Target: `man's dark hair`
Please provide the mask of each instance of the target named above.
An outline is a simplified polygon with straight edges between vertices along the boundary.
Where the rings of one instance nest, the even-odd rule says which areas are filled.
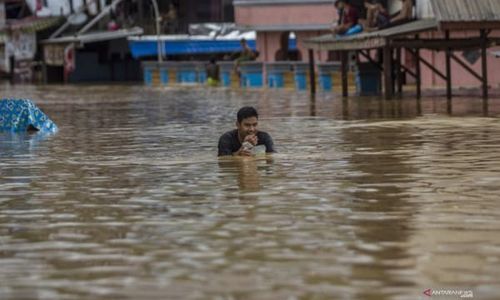
[[[243,107],[238,111],[237,115],[237,119],[238,123],[241,123],[243,119],[254,117],[258,118],[258,114],[256,109],[254,107],[246,106],[247,107]]]

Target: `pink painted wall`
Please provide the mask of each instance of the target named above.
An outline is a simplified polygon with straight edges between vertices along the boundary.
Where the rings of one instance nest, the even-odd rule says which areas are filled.
[[[258,50],[260,54],[257,60],[264,62],[271,62],[275,61],[274,59],[276,51],[280,48],[280,36],[281,32],[257,32],[257,37],[256,41]]]
[[[274,5],[252,6],[235,6],[235,20],[238,25],[275,25],[320,24],[330,24],[337,16],[336,10],[332,4],[315,4],[309,5],[305,4],[297,5]]]
[[[338,19],[338,15],[333,3],[311,4],[288,4],[278,5],[246,6],[235,6],[235,20],[238,25],[247,26],[280,26],[287,25],[292,29],[294,24],[298,28],[305,25],[321,25],[330,27]],[[258,58],[259,61],[271,62],[275,61],[275,54],[280,48],[279,44],[281,32],[275,31],[259,31],[257,34],[257,48],[260,54]],[[297,46],[302,55],[302,61],[308,61],[308,53],[303,44],[304,40],[313,37],[328,33],[327,31],[306,31],[290,30],[295,33],[297,41]],[[315,58],[317,62],[326,61],[327,57],[327,53],[323,51],[315,51]]]

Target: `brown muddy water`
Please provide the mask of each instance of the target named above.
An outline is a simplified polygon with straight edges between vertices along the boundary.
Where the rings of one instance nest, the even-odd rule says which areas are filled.
[[[449,115],[446,99],[434,98],[385,101],[357,97],[344,102],[335,95],[318,95],[313,103],[307,95],[289,92],[209,90],[198,88],[157,89],[140,86],[2,86],[1,96],[31,98],[58,124],[60,131],[51,137],[0,134],[0,299],[429,299],[423,292],[430,288],[435,293],[454,292],[453,297],[434,294],[433,299],[461,299],[464,293],[477,299],[499,299],[500,290],[500,99],[490,99],[488,115],[484,115],[479,97],[456,97]],[[234,127],[235,112],[243,105],[255,105],[261,113],[260,128],[272,134],[279,154],[253,159],[216,159],[218,135]]]

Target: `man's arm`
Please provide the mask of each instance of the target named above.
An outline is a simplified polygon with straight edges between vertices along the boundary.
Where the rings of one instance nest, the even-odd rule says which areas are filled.
[[[405,20],[409,20],[412,18],[413,6],[413,5],[411,0],[408,0],[403,2],[403,5],[398,15],[391,19],[391,22],[393,22]]]
[[[232,152],[232,144],[229,136],[224,135],[219,139],[218,148],[218,156],[250,156],[252,155],[251,151],[246,149],[242,146],[236,152]],[[247,138],[250,139],[249,135]]]
[[[218,156],[224,156],[233,155],[232,150],[231,144],[227,137],[224,135],[220,137],[218,145]]]
[[[275,153],[276,151],[274,147],[274,143],[270,135],[266,133],[265,134],[262,140],[264,145],[266,146],[266,153]]]

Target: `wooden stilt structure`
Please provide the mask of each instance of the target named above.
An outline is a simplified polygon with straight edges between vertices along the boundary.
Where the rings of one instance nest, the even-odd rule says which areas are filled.
[[[384,95],[386,99],[391,99],[395,93],[402,95],[403,76],[402,72],[414,76],[416,83],[416,98],[421,99],[422,75],[421,67],[426,67],[446,82],[446,98],[451,101],[453,91],[452,86],[453,71],[451,61],[455,62],[453,69],[457,65],[461,66],[481,82],[482,97],[486,102],[488,95],[487,49],[492,46],[500,44],[500,37],[488,36],[491,30],[500,29],[500,14],[492,13],[500,11],[500,0],[429,0],[431,10],[430,14],[431,18],[422,19],[382,30],[343,37],[338,37],[330,34],[310,39],[305,42],[306,47],[311,49],[331,51],[356,51],[368,61],[373,62],[369,54],[369,49],[380,49],[383,54],[383,66],[377,64],[383,73]],[[472,49],[479,49],[481,53],[481,73],[477,72],[465,61],[457,57],[453,52]],[[421,50],[436,51],[441,51],[445,53],[445,70],[440,70],[433,64],[424,59],[421,54]],[[402,63],[401,49],[407,49],[414,56],[416,65],[413,71]],[[465,37],[453,33],[466,31],[471,32],[479,30],[479,37]],[[347,84],[347,77],[342,74],[343,96],[347,95],[344,88]],[[393,63],[392,51],[396,51],[396,58]],[[394,83],[396,83],[396,91],[394,91]],[[423,33],[435,33],[430,35]]]

